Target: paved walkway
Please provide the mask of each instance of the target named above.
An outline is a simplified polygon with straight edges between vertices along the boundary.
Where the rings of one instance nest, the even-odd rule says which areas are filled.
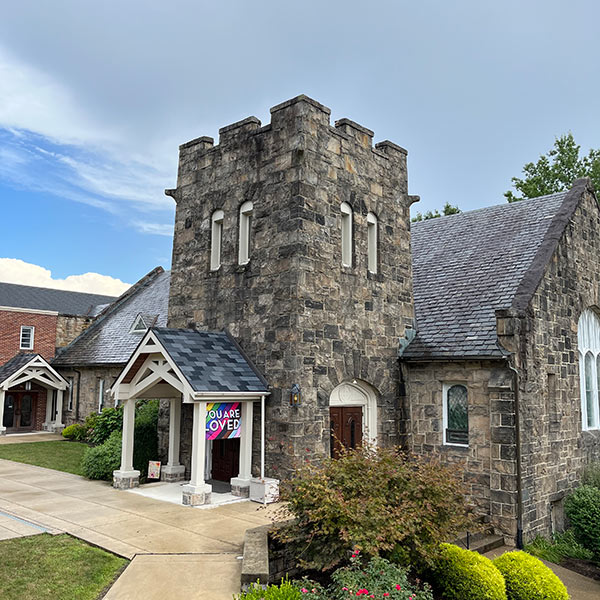
[[[233,594],[239,592],[243,538],[246,530],[269,522],[273,507],[265,509],[249,501],[225,505],[203,510],[180,506],[113,489],[108,483],[90,481],[75,475],[0,459],[0,511],[11,514],[44,528],[65,532],[120,555],[133,560],[105,598],[109,600],[136,598],[147,600],[170,598],[210,598],[214,600],[231,600]]]
[[[8,444],[36,442],[49,441],[65,441],[61,434],[46,432],[31,432],[33,433],[0,435],[0,445]]]

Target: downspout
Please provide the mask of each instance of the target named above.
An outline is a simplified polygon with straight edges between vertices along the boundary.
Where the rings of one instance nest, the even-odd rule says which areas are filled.
[[[80,391],[81,373],[79,370],[75,369],[72,370],[78,375],[77,386],[76,406],[75,417],[75,421],[79,423],[79,419],[80,397]]]
[[[516,468],[517,486],[517,528],[516,545],[518,549],[523,549],[523,500],[522,477],[521,451],[520,418],[520,406],[519,371],[508,362],[511,359],[507,358],[507,363],[508,369],[512,371],[513,377],[515,428]]]

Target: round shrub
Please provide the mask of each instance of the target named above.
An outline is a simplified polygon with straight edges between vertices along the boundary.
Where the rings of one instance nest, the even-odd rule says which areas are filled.
[[[579,542],[586,548],[600,556],[600,489],[589,485],[583,485],[574,491],[567,499],[565,503],[565,511],[570,521],[576,537]]]
[[[84,476],[90,479],[112,480],[114,470],[118,470],[120,466],[121,452],[121,431],[115,431],[110,436],[103,444],[90,448],[86,449],[82,461],[82,468]]]
[[[493,561],[494,566],[504,575],[508,600],[569,600],[569,595],[565,586],[549,567],[535,557],[523,551],[512,551],[504,554]]]
[[[441,547],[441,553],[434,568],[434,575],[445,600],[507,600],[504,578],[501,573],[494,565],[491,560],[475,552],[463,549],[455,545],[444,543]]]
[[[78,441],[83,440],[86,436],[87,429],[83,425],[79,424],[73,424],[68,426],[62,430],[62,436],[69,440],[73,440]]]

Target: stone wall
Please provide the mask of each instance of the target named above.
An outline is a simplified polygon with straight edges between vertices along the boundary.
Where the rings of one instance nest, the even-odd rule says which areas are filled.
[[[170,192],[177,201],[169,315],[169,327],[196,327],[211,330],[229,329],[267,379],[273,391],[267,402],[267,474],[277,476],[291,469],[295,458],[309,459],[329,451],[329,396],[336,384],[356,378],[366,381],[378,390],[379,416],[379,438],[383,444],[397,442],[398,382],[397,344],[413,318],[409,228],[409,197],[407,193],[406,151],[388,141],[372,146],[372,132],[344,118],[330,127],[329,109],[308,98],[299,97],[272,108],[272,122],[263,128],[254,116],[222,129],[217,147],[210,138],[200,138],[181,146],[177,189]],[[239,206],[248,199],[253,201],[250,263],[237,265]],[[353,210],[353,267],[341,266],[341,202],[348,202]],[[224,210],[222,264],[218,270],[210,271],[211,214],[218,209]],[[377,275],[367,272],[367,214],[370,210],[378,216],[379,260]],[[303,401],[300,407],[289,407],[289,389],[295,382],[301,385]]]
[[[70,343],[88,327],[93,321],[93,317],[63,315],[59,315],[57,320],[56,331],[56,348],[61,348],[68,345]]]

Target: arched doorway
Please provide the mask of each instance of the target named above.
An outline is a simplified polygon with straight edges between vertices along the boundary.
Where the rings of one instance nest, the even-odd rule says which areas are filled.
[[[331,452],[334,457],[339,451],[340,445],[350,448],[355,448],[364,441],[375,444],[377,435],[377,397],[374,388],[364,381],[354,380],[350,382],[345,382],[339,385],[332,391],[329,402],[330,410]]]

